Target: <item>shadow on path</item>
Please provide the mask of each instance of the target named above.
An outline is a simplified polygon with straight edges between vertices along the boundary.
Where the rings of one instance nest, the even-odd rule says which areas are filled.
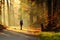
[[[0,40],[37,40],[37,37],[33,35],[21,33],[22,32],[17,32],[6,30],[2,31],[0,33]]]

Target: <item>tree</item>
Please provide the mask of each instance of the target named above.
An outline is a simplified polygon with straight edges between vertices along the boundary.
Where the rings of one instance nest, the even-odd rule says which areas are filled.
[[[46,27],[47,32],[48,31],[52,31],[56,28],[58,20],[57,19],[57,13],[58,15],[57,10],[57,0],[47,0],[48,12],[48,21],[49,19],[48,24]],[[53,4],[53,5],[52,6],[52,4]],[[56,30],[55,29],[55,31],[56,31]]]

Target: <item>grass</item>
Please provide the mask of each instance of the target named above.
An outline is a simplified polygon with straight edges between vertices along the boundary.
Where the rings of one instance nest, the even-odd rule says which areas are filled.
[[[60,32],[56,33],[54,32],[41,32],[38,36],[39,40],[60,40]]]

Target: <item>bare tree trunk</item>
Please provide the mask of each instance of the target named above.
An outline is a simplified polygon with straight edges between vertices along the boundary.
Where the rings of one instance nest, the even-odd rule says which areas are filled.
[[[2,7],[2,3],[3,5],[2,0],[0,0],[0,24],[2,24],[1,15],[2,17],[1,13],[2,15],[2,9],[1,11]]]
[[[56,26],[57,22],[56,24],[57,19],[57,15],[55,15],[56,13],[55,14],[57,4],[57,0],[48,0],[50,1],[47,0],[48,10],[48,19],[49,21],[48,22],[47,29],[45,30],[49,31],[53,31],[53,28],[56,27]],[[52,4],[53,4],[53,5],[52,6]]]

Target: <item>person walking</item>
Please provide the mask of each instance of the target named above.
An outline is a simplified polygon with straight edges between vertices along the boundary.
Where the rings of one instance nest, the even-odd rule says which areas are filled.
[[[23,22],[23,20],[20,20],[20,30],[22,30]]]

